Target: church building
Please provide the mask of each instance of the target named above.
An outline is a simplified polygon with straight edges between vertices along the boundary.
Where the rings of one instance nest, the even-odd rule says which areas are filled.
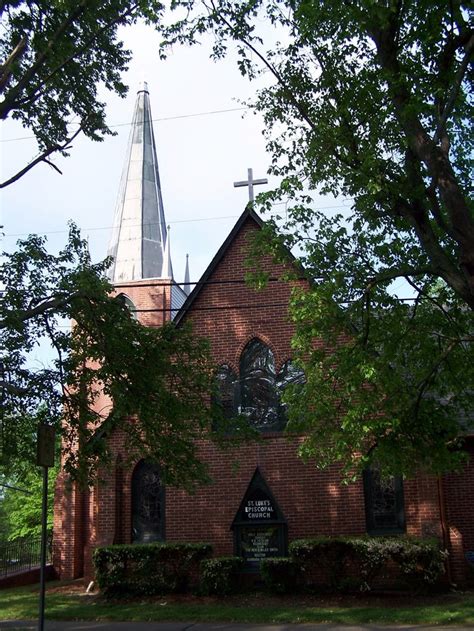
[[[474,509],[471,501],[474,487],[474,437],[465,440],[471,459],[462,473],[443,476],[420,475],[410,481],[397,478],[382,481],[375,472],[368,472],[359,482],[341,486],[339,468],[335,465],[323,470],[304,463],[296,454],[301,437],[284,433],[285,411],[279,397],[288,382],[305,378],[292,363],[291,340],[294,331],[287,315],[291,284],[280,279],[285,269],[268,257],[261,262],[271,281],[259,292],[244,282],[250,239],[263,223],[249,203],[199,281],[191,286],[187,259],[183,284],[175,281],[171,257],[170,238],[165,219],[148,90],[145,84],[138,94],[120,189],[109,253],[115,258],[109,278],[144,325],[158,327],[171,318],[178,326],[191,320],[195,334],[209,339],[223,406],[229,414],[240,410],[261,434],[261,441],[244,444],[230,453],[205,440],[199,445],[201,457],[209,466],[212,484],[198,488],[195,494],[161,484],[159,470],[142,459],[129,468],[122,468],[124,437],[115,429],[108,438],[114,465],[86,492],[69,486],[61,473],[56,488],[54,524],[54,565],[61,579],[93,577],[92,554],[94,547],[137,542],[207,542],[213,545],[215,555],[238,555],[244,557],[248,571],[255,571],[262,557],[284,556],[291,540],[322,535],[373,535],[404,533],[420,537],[437,537],[450,552],[450,573],[456,583],[467,579],[474,554]]]

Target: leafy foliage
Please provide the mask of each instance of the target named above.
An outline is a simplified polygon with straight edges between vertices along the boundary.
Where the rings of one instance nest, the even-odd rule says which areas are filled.
[[[284,557],[279,558],[271,558],[263,559],[260,564],[261,575],[266,587],[270,592],[279,594],[294,593],[297,589],[297,580],[299,568],[299,564],[292,559]]]
[[[204,30],[214,33],[213,57],[221,58],[234,43],[238,50],[240,71],[252,80],[264,71],[274,82],[259,92],[252,106],[263,115],[272,159],[271,172],[282,179],[279,189],[258,197],[262,209],[270,211],[275,201],[288,203],[286,218],[274,216],[256,247],[284,258],[288,248],[296,248],[311,285],[308,290],[295,292],[291,311],[297,330],[294,346],[307,380],[304,386],[288,392],[290,431],[301,431],[308,435],[300,454],[322,466],[339,460],[350,478],[373,461],[380,469],[411,474],[420,467],[436,472],[458,465],[463,453],[456,450],[458,435],[473,424],[474,394],[473,310],[474,306],[474,216],[472,202],[472,63],[474,36],[472,7],[467,2],[363,0],[347,3],[276,0],[243,3],[230,0],[201,3],[177,0],[172,6],[191,11],[165,30],[166,43],[196,43]],[[348,213],[330,214],[316,208],[310,191],[346,197]]]
[[[196,482],[208,480],[206,466],[198,460],[196,440],[210,432],[213,416],[210,401],[212,370],[206,341],[194,338],[189,328],[176,329],[171,323],[159,328],[145,327],[133,318],[121,299],[113,296],[113,289],[104,276],[109,261],[91,264],[87,246],[72,225],[68,245],[56,256],[46,252],[44,239],[34,236],[20,243],[17,253],[6,255],[0,269],[0,283],[4,288],[0,301],[0,345],[2,349],[3,376],[0,383],[3,395],[2,409],[3,465],[6,476],[11,474],[20,455],[31,462],[37,421],[42,419],[56,426],[61,435],[64,452],[64,467],[73,477],[85,481],[93,475],[100,458],[106,456],[106,434],[119,428],[126,433],[130,458],[147,457],[160,465],[163,482],[191,488]],[[57,357],[48,367],[38,367],[31,360],[31,353],[45,340],[52,345]]]
[[[227,595],[235,593],[239,590],[239,572],[242,568],[244,560],[240,557],[217,557],[219,558],[206,559],[201,562],[200,586],[200,590],[203,594],[210,595]]]
[[[393,580],[397,578],[410,588],[423,589],[440,581],[445,571],[444,564],[448,553],[440,549],[438,540],[417,539],[410,537],[326,537],[322,536],[314,539],[296,540],[290,543],[290,556],[299,565],[303,582],[308,586],[312,584],[329,586],[333,590],[345,590],[349,589],[370,590],[376,585],[378,579],[390,564],[389,572]]]
[[[30,462],[28,470],[22,477],[14,476],[7,479],[0,474],[0,485],[9,485],[0,487],[0,517],[2,525],[0,531],[0,542],[13,541],[18,539],[35,538],[39,539],[41,535],[42,495],[43,482],[41,470],[32,467]],[[49,470],[48,481],[48,508],[47,527],[48,531],[52,531],[53,523],[53,515],[52,511],[57,468]]]
[[[0,119],[14,118],[35,135],[41,155],[1,186],[5,186],[15,181],[36,164],[42,161],[54,166],[49,160],[52,153],[59,152],[66,156],[71,143],[80,131],[93,140],[102,140],[105,134],[111,133],[105,122],[105,104],[98,99],[98,87],[102,86],[123,97],[127,90],[120,75],[127,68],[131,55],[117,36],[118,28],[135,23],[140,18],[152,23],[161,17],[162,4],[156,0],[142,1],[108,0],[104,2],[89,0],[51,2],[44,0],[28,2],[14,0],[0,3],[0,18],[2,26],[0,37]],[[69,122],[75,118],[77,125],[71,129]]]
[[[93,556],[97,581],[100,588],[107,597],[119,597],[120,595],[141,594],[149,595],[170,592],[180,592],[187,591],[192,584],[196,584],[200,562],[212,554],[212,547],[208,544],[153,544],[135,545],[120,545],[98,548],[94,551]]]

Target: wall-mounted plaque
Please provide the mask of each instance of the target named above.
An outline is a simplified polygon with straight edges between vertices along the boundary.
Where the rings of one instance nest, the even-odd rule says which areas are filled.
[[[285,556],[287,555],[287,525],[286,520],[258,467],[257,467],[231,526],[234,532],[234,544],[236,556],[241,556],[246,560],[245,569],[249,571],[258,572],[261,559]]]

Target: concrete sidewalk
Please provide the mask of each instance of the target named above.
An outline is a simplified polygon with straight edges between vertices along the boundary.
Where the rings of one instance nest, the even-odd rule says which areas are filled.
[[[82,622],[72,621],[45,621],[45,631],[308,631],[313,629],[317,631],[472,631],[472,627],[452,626],[410,625],[348,625],[326,624],[284,624],[280,625],[266,624],[203,623],[179,622],[162,623],[146,622],[100,622],[86,621]],[[37,621],[0,621],[0,629],[22,631],[37,631]]]

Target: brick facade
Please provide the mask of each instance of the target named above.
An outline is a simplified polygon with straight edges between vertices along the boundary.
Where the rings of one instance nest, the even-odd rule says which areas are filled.
[[[165,532],[167,541],[211,542],[217,554],[233,554],[232,522],[255,470],[259,467],[288,523],[288,540],[322,534],[364,534],[366,530],[363,484],[359,482],[348,486],[342,486],[337,465],[320,472],[313,464],[305,464],[296,456],[300,437],[276,433],[263,435],[261,442],[246,444],[237,449],[222,451],[213,443],[203,442],[199,446],[202,458],[209,464],[212,484],[199,488],[194,496],[174,488],[166,488]],[[272,281],[261,291],[256,291],[243,282],[247,268],[244,263],[249,249],[248,238],[259,226],[248,214],[217,260],[181,320],[191,320],[196,334],[209,339],[215,364],[227,364],[238,373],[241,352],[249,341],[256,337],[268,345],[274,353],[277,371],[291,356],[291,340],[293,329],[286,313],[291,289],[289,283]],[[95,546],[129,542],[131,535],[131,470],[122,469],[120,462],[123,457],[123,435],[118,430],[109,437],[115,467],[108,467],[91,491],[81,493],[74,488],[68,490],[63,477],[58,480],[55,509],[55,567],[62,577],[92,576],[91,551]],[[474,550],[474,511],[472,501],[474,482],[474,447],[469,447],[470,460],[463,473],[447,476],[441,481],[431,475],[405,481],[404,492],[407,533],[416,536],[437,536],[450,546],[452,578],[458,582],[466,578],[465,550]],[[142,281],[116,290],[125,292],[139,309],[169,309],[169,288],[152,281]],[[140,320],[150,326],[160,326],[168,314],[165,310],[140,314]],[[262,265],[272,278],[277,278],[284,269],[268,259]]]

